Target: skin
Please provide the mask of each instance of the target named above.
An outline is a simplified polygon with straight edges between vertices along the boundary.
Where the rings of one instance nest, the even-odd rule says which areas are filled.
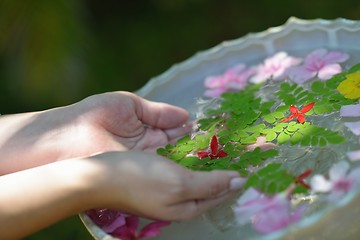
[[[73,105],[37,112],[0,116],[0,154],[0,188],[3,193],[0,199],[0,231],[3,239],[14,239],[21,238],[67,217],[92,208],[111,208],[145,217],[164,220],[184,220],[193,218],[223,201],[234,194],[242,185],[243,181],[236,172],[228,171],[196,172],[188,170],[167,159],[152,153],[158,147],[173,141],[190,129],[183,126],[188,121],[188,115],[185,110],[162,103],[150,102],[128,92],[113,92],[91,96]]]

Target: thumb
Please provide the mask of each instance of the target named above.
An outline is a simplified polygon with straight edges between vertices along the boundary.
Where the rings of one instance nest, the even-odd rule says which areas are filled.
[[[217,171],[205,172],[193,172],[192,177],[187,179],[185,185],[186,185],[187,193],[188,200],[193,199],[209,199],[218,197],[228,192],[238,190],[242,188],[246,180],[245,178],[240,177],[238,172],[232,171],[225,171],[215,170]]]

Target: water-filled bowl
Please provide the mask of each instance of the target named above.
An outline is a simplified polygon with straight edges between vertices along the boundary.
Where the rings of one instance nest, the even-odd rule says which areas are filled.
[[[303,56],[315,49],[322,48],[341,50],[350,53],[350,58],[346,63],[349,67],[354,64],[360,62],[360,21],[354,21],[345,19],[325,20],[320,19],[312,20],[303,20],[291,17],[283,26],[275,27],[259,33],[252,33],[238,39],[224,42],[211,49],[198,53],[186,61],[176,64],[164,73],[152,79],[136,93],[150,100],[164,102],[183,107],[192,112],[195,107],[195,102],[205,91],[204,80],[207,76],[221,73],[226,69],[238,63],[244,63],[248,65],[256,64],[279,51],[284,51],[292,55]],[[354,190],[338,201],[306,217],[285,229],[272,234],[264,235],[255,234],[251,229],[247,230],[243,228],[239,229],[235,227],[221,229],[213,221],[211,212],[196,220],[180,223],[173,223],[170,227],[164,228],[163,234],[159,235],[156,239],[260,239],[349,239],[360,238],[360,229],[358,225],[360,218],[360,195],[359,190]],[[84,214],[80,214],[81,219],[93,237],[98,240],[114,239],[98,227]],[[222,211],[221,206],[213,211],[217,217],[217,212]]]

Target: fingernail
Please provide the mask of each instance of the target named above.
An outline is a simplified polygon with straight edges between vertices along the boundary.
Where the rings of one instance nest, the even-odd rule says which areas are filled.
[[[229,189],[232,190],[237,190],[242,189],[242,188],[245,183],[247,179],[245,178],[238,177],[234,178],[230,180],[230,184]]]

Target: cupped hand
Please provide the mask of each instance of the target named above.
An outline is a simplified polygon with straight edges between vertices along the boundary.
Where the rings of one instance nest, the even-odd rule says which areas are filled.
[[[134,151],[128,151],[126,152],[110,152],[94,156],[90,159],[97,161],[91,161],[94,170],[88,182],[92,190],[88,197],[93,200],[92,208],[108,208],[117,209],[121,211],[149,218],[165,220],[182,220],[194,218],[205,211],[215,206],[231,196],[244,185],[245,179],[240,177],[238,173],[233,171],[220,171],[202,172],[190,171],[173,162],[159,156],[153,154]]]
[[[138,149],[141,150],[153,150],[168,143],[173,141],[190,130],[186,123],[188,119],[188,114],[185,110],[165,103],[153,102],[144,99],[134,94],[127,92],[112,92],[110,93],[100,94],[89,97],[78,103],[73,105],[74,112],[81,113],[78,124],[79,128],[86,125],[89,137],[92,141],[87,141],[87,144],[92,145],[92,149],[97,148],[101,151]]]
[[[78,157],[84,157],[108,151],[124,151],[133,149],[153,151],[158,147],[173,141],[190,130],[190,126],[185,126],[188,119],[188,113],[183,109],[168,104],[149,101],[129,92],[109,92],[88,97],[81,101],[71,105],[38,112],[34,112],[1,116],[0,121],[0,150],[2,154],[0,175],[25,169],[61,160]]]

